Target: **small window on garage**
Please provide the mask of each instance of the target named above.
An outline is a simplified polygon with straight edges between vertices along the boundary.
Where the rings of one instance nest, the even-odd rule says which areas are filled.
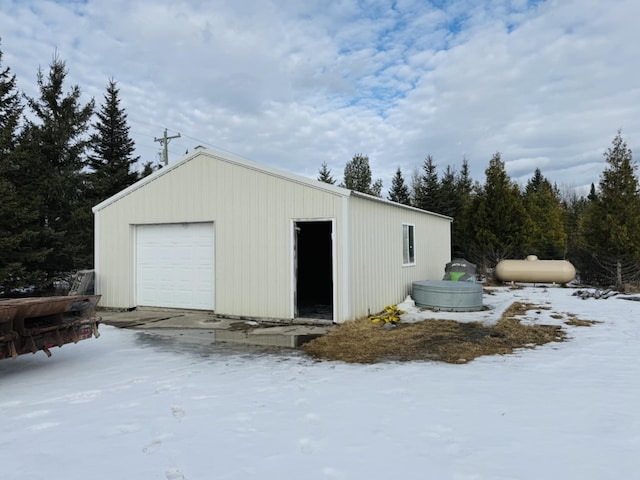
[[[403,224],[403,265],[415,265],[415,256],[414,233],[414,225],[410,224]]]

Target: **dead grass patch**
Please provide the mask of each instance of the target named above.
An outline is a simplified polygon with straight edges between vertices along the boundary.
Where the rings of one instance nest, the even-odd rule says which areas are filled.
[[[625,284],[623,289],[623,293],[628,294],[640,293],[640,283],[627,283],[629,284]]]
[[[524,316],[528,311],[533,310],[539,314],[541,310],[551,310],[551,307],[547,306],[543,306],[530,303],[519,302],[515,302],[504,312],[502,317],[509,317]]]
[[[462,323],[451,320],[426,320],[421,322],[405,324],[401,322],[393,329],[385,329],[380,325],[364,319],[344,323],[337,330],[303,345],[302,350],[317,359],[344,361],[350,363],[374,363],[382,361],[405,361],[426,360],[441,361],[449,363],[466,363],[482,355],[508,354],[519,348],[531,348],[551,342],[565,341],[565,333],[560,326],[544,325],[523,325],[516,317],[525,314],[528,310],[545,308],[535,305],[515,302],[505,312],[495,326],[488,327],[479,322]]]
[[[567,325],[576,326],[582,326],[589,327],[591,326],[603,322],[592,320],[586,320],[580,319],[574,314],[568,314],[569,320],[563,322]]]

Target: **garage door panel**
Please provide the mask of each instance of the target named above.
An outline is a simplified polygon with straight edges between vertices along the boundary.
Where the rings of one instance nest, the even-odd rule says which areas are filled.
[[[136,254],[136,275],[137,305],[150,306],[214,310],[214,246],[213,223],[183,223],[181,224],[141,225],[137,227]]]

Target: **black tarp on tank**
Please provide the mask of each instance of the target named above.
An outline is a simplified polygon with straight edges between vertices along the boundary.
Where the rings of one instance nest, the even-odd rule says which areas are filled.
[[[476,265],[471,263],[464,259],[460,258],[454,259],[445,265],[445,274],[442,280],[455,281],[461,281],[476,282]]]

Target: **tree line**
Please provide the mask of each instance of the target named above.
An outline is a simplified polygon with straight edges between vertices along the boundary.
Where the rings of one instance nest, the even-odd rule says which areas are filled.
[[[93,267],[93,222],[92,207],[160,167],[149,161],[138,171],[139,162],[115,80],[108,79],[102,103],[97,108],[94,100],[83,103],[78,85],[66,86],[67,70],[65,62],[55,54],[47,70],[38,69],[36,74],[38,91],[34,97],[18,91],[16,78],[3,63],[0,49],[0,295],[15,293],[18,289],[29,287],[40,293],[51,289],[55,283],[76,271]],[[434,159],[428,155],[407,184],[399,167],[388,192],[388,200],[453,217],[452,236],[452,255],[474,261],[485,273],[502,258],[520,258],[533,253],[544,259],[569,259],[576,267],[583,282],[601,285],[637,283],[640,275],[640,203],[635,162],[619,131],[605,155],[606,167],[597,186],[593,184],[588,195],[564,195],[537,169],[523,189],[508,177],[500,154],[496,153],[489,162],[484,183],[472,182],[466,160],[459,171],[449,165],[440,176]],[[382,179],[373,180],[368,157],[358,153],[345,165],[342,187],[382,197]],[[320,168],[318,181],[337,183],[325,162]]]
[[[4,67],[0,50],[0,295],[8,295],[26,287],[42,292],[52,289],[57,280],[65,280],[74,271],[93,268],[93,206],[128,186],[157,168],[152,162],[145,163],[141,171],[135,170],[140,157],[134,156],[135,145],[130,137],[126,113],[121,107],[117,84],[112,78],[108,81],[102,104],[97,109],[93,99],[84,104],[81,100],[81,89],[76,85],[66,86],[67,69],[64,61],[55,53],[48,70],[37,69],[38,95],[30,96],[18,91],[16,78],[8,67]]]
[[[510,258],[524,258],[532,253],[542,259],[567,259],[576,267],[580,282],[602,286],[609,285],[622,289],[629,285],[637,285],[640,280],[640,193],[638,189],[637,165],[619,130],[604,156],[606,163],[598,184],[592,184],[588,195],[580,195],[574,192],[562,194],[557,186],[536,169],[524,187],[511,179],[499,152],[493,155],[486,170],[484,183],[473,182],[470,176],[468,163],[465,159],[459,172],[449,164],[440,176],[434,158],[428,155],[419,169],[414,172],[409,183],[405,181],[401,168],[397,169],[387,196],[387,200],[452,217],[452,256],[474,262],[482,274],[489,274],[500,260]],[[373,181],[368,157],[358,153],[345,165],[342,187],[381,197],[382,180]],[[332,184],[337,183],[327,165],[322,163],[317,180]]]

